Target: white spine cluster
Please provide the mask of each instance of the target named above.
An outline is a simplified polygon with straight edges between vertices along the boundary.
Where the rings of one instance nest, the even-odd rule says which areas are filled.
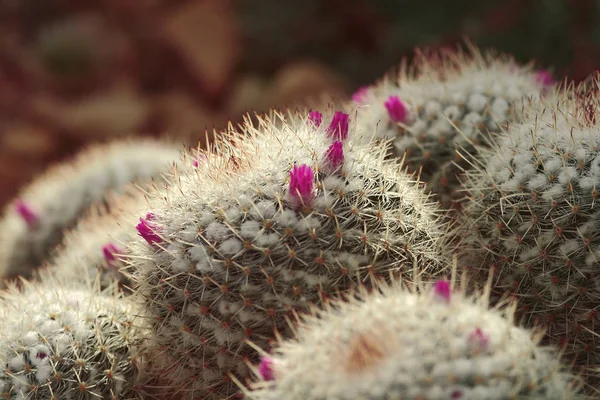
[[[2,279],[13,278],[18,275],[29,276],[34,269],[41,266],[49,257],[53,248],[62,241],[64,231],[74,226],[77,220],[91,205],[104,203],[107,193],[121,191],[132,182],[143,183],[158,178],[179,160],[182,146],[170,144],[148,139],[138,139],[113,142],[108,144],[96,145],[77,155],[74,160],[54,166],[43,176],[24,189],[17,199],[8,206],[0,223],[0,275]]]
[[[147,316],[154,324],[152,339],[157,372],[163,382],[156,385],[179,391],[177,395],[192,398],[226,398],[238,392],[227,374],[232,373],[242,379],[248,372],[243,359],[254,356],[244,342],[249,338],[264,345],[275,337],[275,329],[285,334],[286,318],[315,304],[319,304],[361,283],[367,284],[396,275],[436,274],[444,255],[438,246],[442,231],[437,208],[396,162],[384,162],[386,148],[359,145],[353,126],[343,113],[324,115],[312,111],[308,119],[306,114],[285,116],[274,114],[275,120],[261,119],[256,127],[248,120],[241,136],[233,131],[228,139],[223,139],[196,169],[182,171],[173,188],[150,199],[151,209],[137,227],[144,238],[132,247],[130,261],[137,287],[136,295],[144,299]]]
[[[362,293],[345,302],[336,302],[303,318],[294,339],[281,341],[271,355],[266,355],[256,370],[259,380],[247,394],[247,400],[390,400],[409,399],[432,400],[448,399],[475,400],[533,399],[560,400],[578,398],[579,382],[560,363],[558,354],[551,349],[538,346],[536,334],[513,325],[513,307],[489,309],[487,293],[482,296],[467,296],[462,292],[451,292],[449,281],[439,281],[431,288],[420,287],[417,292],[395,285],[370,294]]]
[[[42,282],[30,283],[24,281],[22,289],[10,288],[2,293],[0,300],[0,392],[7,399],[37,400],[104,399],[109,400],[134,398],[134,387],[138,373],[136,347],[139,332],[132,322],[137,312],[135,306],[126,299],[108,292],[100,292],[91,286],[73,285],[46,272],[41,272]]]
[[[574,92],[567,91],[545,99],[538,107],[531,110],[521,123],[514,123],[496,139],[490,149],[484,149],[470,162],[477,167],[466,175],[464,186],[470,200],[466,205],[455,237],[459,237],[459,254],[471,274],[480,283],[486,280],[490,268],[495,272],[493,286],[498,297],[507,292],[519,299],[519,310],[527,322],[541,324],[547,328],[547,341],[565,347],[565,356],[585,369],[591,370],[600,364],[600,348],[597,335],[600,295],[600,238],[598,231],[600,224],[600,127],[598,123],[600,100],[594,93],[582,98]],[[597,372],[591,372],[590,385],[598,387],[600,381]]]
[[[139,218],[147,208],[147,202],[140,192],[131,190],[130,192],[109,198],[107,206],[92,207],[88,213],[79,221],[74,229],[66,233],[63,243],[56,249],[56,253],[51,262],[47,264],[47,268],[53,269],[52,273],[62,279],[72,281],[93,282],[99,279],[101,287],[105,288],[116,282],[120,283],[122,289],[129,289],[131,285],[123,258],[127,256],[128,245],[139,237],[135,227]],[[32,275],[37,278],[37,271]]]
[[[526,100],[537,99],[550,83],[546,72],[535,72],[530,66],[522,66],[507,57],[502,57],[492,54],[482,54],[473,48],[470,54],[456,53],[438,54],[433,58],[420,54],[412,69],[402,68],[397,79],[386,78],[372,87],[364,88],[354,95],[355,104],[358,103],[358,122],[365,136],[393,140],[393,157],[404,158],[411,172],[420,172],[420,177],[438,197],[445,209],[450,207],[457,196],[454,192],[459,185],[455,175],[461,171],[452,163],[462,161],[455,151],[462,148],[472,149],[471,144],[481,142],[480,133],[496,132],[508,121],[518,120]]]

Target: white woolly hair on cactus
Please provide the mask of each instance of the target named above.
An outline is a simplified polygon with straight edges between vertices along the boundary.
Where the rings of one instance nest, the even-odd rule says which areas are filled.
[[[560,360],[560,354],[556,349],[539,346],[539,333],[514,325],[514,305],[504,304],[489,308],[489,287],[475,295],[467,295],[463,287],[456,288],[451,281],[441,280],[433,284],[403,285],[398,282],[381,286],[373,291],[360,290],[343,300],[332,302],[321,309],[314,308],[310,314],[302,316],[300,324],[294,325],[295,337],[279,342],[270,353],[264,352],[260,363],[252,368],[257,378],[248,389],[238,381],[248,400],[388,400],[411,399],[430,400],[449,399],[472,400],[495,399],[529,399],[562,400],[580,398],[581,383]]]
[[[434,53],[417,52],[414,63],[401,65],[396,75],[391,74],[372,86],[359,89],[353,96],[353,104],[348,108],[358,110],[357,120],[360,129],[376,138],[384,138],[393,140],[391,156],[405,157],[410,172],[420,172],[420,177],[437,196],[444,208],[450,208],[454,202],[454,191],[459,185],[456,175],[459,171],[452,163],[461,161],[454,150],[458,147],[467,147],[481,140],[481,134],[498,131],[507,121],[518,120],[526,100],[538,98],[541,93],[552,87],[551,75],[546,71],[535,71],[532,65],[520,65],[511,58],[489,51],[484,53],[468,43],[466,51],[441,51]]]
[[[2,398],[36,400],[104,399],[109,400],[134,398],[138,372],[139,360],[136,351],[136,344],[143,334],[132,322],[138,313],[136,305],[111,288],[101,292],[98,286],[75,284],[53,275],[53,270],[40,270],[41,282],[23,281],[18,289],[13,281],[0,295],[0,391]]]
[[[61,242],[65,230],[72,227],[84,211],[94,204],[103,203],[108,192],[119,192],[132,182],[143,183],[160,177],[161,173],[167,172],[179,160],[183,146],[151,139],[135,138],[93,145],[79,153],[71,160],[55,165],[23,190],[15,200],[5,209],[3,218],[0,222],[0,276],[4,279],[20,275],[28,277],[34,269],[42,265],[48,258],[52,249]]]
[[[286,331],[285,318],[314,304],[320,304],[352,287],[392,276],[435,275],[442,264],[445,252],[438,246],[443,230],[438,207],[396,161],[385,161],[386,147],[359,144],[349,115],[339,111],[328,110],[323,113],[314,110],[285,114],[273,112],[270,118],[258,116],[258,124],[248,119],[241,127],[241,135],[232,128],[225,132],[197,168],[182,170],[171,189],[151,195],[149,212],[139,220],[138,229],[143,239],[132,245],[129,258],[138,297],[145,299],[146,316],[153,321],[153,360],[163,388],[178,392],[176,396],[190,398],[233,398],[240,393],[228,376],[229,371],[242,378],[248,374],[244,359],[256,356],[245,344],[247,337],[266,346],[276,330]]]
[[[127,256],[128,243],[137,239],[138,233],[135,226],[142,211],[147,209],[148,204],[142,192],[132,187],[120,195],[107,195],[107,205],[92,206],[78,222],[75,228],[65,233],[63,242],[57,247],[51,262],[45,263],[47,268],[55,269],[52,273],[64,280],[88,282],[93,282],[98,278],[103,289],[118,282],[122,290],[130,291],[131,283],[127,278],[126,266],[122,259]],[[33,271],[33,279],[38,279],[37,271]]]
[[[466,173],[463,185],[468,200],[454,233],[448,237],[457,240],[458,253],[476,282],[484,280],[491,267],[495,272],[493,287],[498,296],[508,292],[519,299],[519,312],[529,324],[537,323],[547,327],[546,342],[565,347],[565,357],[585,370],[590,368],[590,386],[600,387],[600,375],[592,370],[600,365],[600,343],[598,333],[600,294],[600,211],[598,207],[600,184],[600,126],[598,122],[600,102],[597,89],[583,96],[571,87],[546,98],[535,108],[531,108],[521,122],[511,124],[491,141],[491,148],[479,150],[477,157],[463,155],[474,167]]]

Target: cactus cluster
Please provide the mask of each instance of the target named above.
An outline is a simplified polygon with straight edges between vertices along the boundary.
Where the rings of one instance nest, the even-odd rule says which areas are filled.
[[[167,387],[182,390],[177,396],[227,398],[237,391],[228,374],[242,378],[248,374],[243,358],[252,356],[244,341],[251,339],[264,346],[275,337],[275,330],[286,333],[286,320],[294,313],[324,302],[358,284],[367,284],[394,276],[438,273],[444,255],[438,245],[443,231],[435,203],[430,202],[418,184],[405,175],[397,163],[384,161],[385,148],[360,147],[348,114],[312,111],[308,114],[277,115],[277,120],[261,119],[257,127],[248,119],[242,130],[242,141],[235,131],[229,139],[225,137],[196,169],[182,172],[172,190],[150,199],[151,211],[137,226],[144,240],[132,246],[130,262],[137,288],[136,295],[145,300],[146,317],[152,319],[155,354],[150,359],[170,359],[167,365],[156,366]]]
[[[480,135],[498,131],[507,121],[518,120],[525,102],[534,100],[552,85],[551,77],[547,71],[534,71],[531,65],[520,65],[510,58],[489,53],[485,54],[473,49],[467,53],[438,53],[431,56],[419,52],[416,62],[409,68],[405,66],[400,69],[396,78],[387,77],[375,85],[359,89],[353,96],[353,103],[357,106],[357,120],[366,137],[390,139],[394,142],[390,156],[404,158],[410,172],[420,173],[420,178],[438,198],[444,208],[452,208],[460,197],[456,191],[461,187],[456,176],[462,171],[454,164],[462,161],[456,152],[457,148],[473,150],[472,144],[484,142]]]
[[[600,292],[600,238],[598,234],[600,225],[599,193],[600,187],[600,127],[596,121],[600,100],[593,91],[583,98],[570,89],[545,98],[537,107],[531,108],[521,122],[511,124],[494,140],[491,148],[481,150],[478,158],[472,161],[475,168],[466,174],[464,186],[470,200],[465,208],[457,231],[459,254],[473,278],[481,283],[491,268],[494,272],[493,288],[498,295],[508,292],[519,300],[519,310],[527,323],[539,323],[547,328],[547,341],[564,347],[566,357],[587,368],[600,366],[600,341],[598,335]],[[597,385],[597,378],[589,383]]]
[[[71,163],[56,167],[24,191],[10,206],[0,224],[0,270],[4,278],[22,277],[0,292],[0,398],[36,400],[105,399],[224,400],[245,397],[249,400],[546,399],[598,398],[600,375],[597,325],[600,283],[600,211],[597,207],[600,178],[600,129],[596,121],[600,101],[598,81],[567,90],[553,86],[549,74],[473,48],[471,53],[441,54],[431,59],[422,53],[412,68],[403,67],[398,80],[385,80],[356,94],[352,103],[247,117],[237,130],[231,124],[207,150],[189,150],[158,141],[118,142],[82,153]],[[452,256],[459,261],[451,276],[464,275],[460,288],[445,280]],[[429,188],[445,206],[463,191],[462,210],[442,210]],[[457,148],[465,164],[456,162]]]
[[[293,339],[282,341],[271,354],[265,354],[255,371],[259,378],[245,397],[249,400],[320,400],[473,399],[530,399],[563,400],[577,398],[581,384],[560,361],[557,351],[538,345],[539,335],[515,325],[513,319],[514,307],[488,308],[488,292],[478,296],[467,296],[464,291],[453,291],[449,281],[442,280],[429,287],[384,286],[371,293],[359,292],[348,300],[331,304],[304,317]]]
[[[138,335],[137,328],[132,324],[136,311],[135,305],[112,291],[101,292],[93,286],[73,285],[45,271],[40,270],[42,281],[33,283],[24,281],[21,290],[12,286],[1,293],[0,300],[0,363],[2,370],[0,374],[0,392],[3,399],[104,399],[108,400],[132,398],[138,368],[135,346]]]
[[[105,203],[107,194],[125,190],[132,182],[147,183],[152,179],[159,178],[162,173],[166,173],[172,165],[180,160],[180,152],[183,146],[147,139],[128,140],[93,146],[79,154],[72,160],[54,166],[44,175],[25,188],[19,196],[6,209],[0,224],[0,274],[5,278],[13,278],[19,275],[29,277],[34,269],[39,267],[51,258],[53,248],[61,243],[65,230],[72,228],[83,213],[92,205]]]

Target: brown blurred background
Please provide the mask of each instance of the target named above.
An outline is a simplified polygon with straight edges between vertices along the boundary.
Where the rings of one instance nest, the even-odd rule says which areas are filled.
[[[466,36],[479,46],[511,53],[523,62],[535,59],[540,67],[550,68],[556,78],[581,80],[600,66],[600,0],[428,0],[420,2],[401,0],[0,0],[0,206],[13,197],[18,189],[51,163],[72,155],[85,144],[133,134],[168,135],[193,144],[203,137],[205,131],[224,127],[228,120],[238,121],[243,112],[295,105],[324,91],[336,97],[346,96],[359,86],[374,81],[419,46],[433,48],[455,46]]]

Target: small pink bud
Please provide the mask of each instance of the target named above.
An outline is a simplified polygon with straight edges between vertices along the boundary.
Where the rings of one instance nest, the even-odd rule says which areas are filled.
[[[369,92],[369,88],[365,86],[362,86],[364,87],[360,87],[352,96],[352,100],[356,103],[359,104],[363,104],[367,97]]]
[[[104,257],[107,263],[110,264],[116,261],[117,259],[116,255],[120,253],[120,252],[117,246],[112,243],[108,243],[103,246],[102,249]]]
[[[548,86],[552,85],[553,79],[552,80],[552,75],[546,70],[542,70],[537,73],[536,78],[536,82],[544,86]]]
[[[258,367],[258,371],[260,375],[264,381],[270,381],[274,380],[273,367],[273,360],[269,357],[262,357],[260,363]]]
[[[448,302],[450,299],[451,293],[451,289],[450,282],[446,280],[438,280],[434,285],[434,292],[436,296],[444,301]]]
[[[480,328],[477,328],[469,335],[468,340],[469,345],[474,349],[478,350],[482,350],[489,345],[489,336],[483,332]]]
[[[29,227],[32,227],[38,223],[39,219],[38,215],[26,202],[19,200],[15,204],[15,210],[18,215],[24,220]]]
[[[137,230],[140,236],[146,240],[151,246],[162,241],[161,237],[155,232],[159,229],[151,221],[155,219],[155,215],[151,213],[148,213],[145,218],[140,218],[140,223],[136,227]]]
[[[321,125],[322,121],[322,113],[321,113],[318,111],[310,111],[308,117],[311,122],[316,126],[314,127],[318,127]]]
[[[300,201],[302,205],[306,205],[313,199],[314,177],[312,169],[308,165],[304,164],[300,166],[294,166],[290,172],[289,194],[292,198]]]
[[[384,104],[387,110],[388,114],[390,118],[393,122],[406,122],[408,115],[408,108],[404,102],[400,100],[399,96],[390,96]]]
[[[342,166],[344,161],[343,144],[341,141],[337,141],[330,145],[326,152],[325,156],[325,160],[324,164],[328,172],[334,172]]]
[[[329,136],[334,138],[334,140],[344,140],[348,137],[349,121],[349,115],[340,111],[336,111],[333,116],[332,121],[329,127],[327,128],[327,132]]]
[[[206,160],[206,156],[203,154],[201,154],[196,157],[193,158],[193,163],[192,163],[194,167],[198,167],[200,162]]]

